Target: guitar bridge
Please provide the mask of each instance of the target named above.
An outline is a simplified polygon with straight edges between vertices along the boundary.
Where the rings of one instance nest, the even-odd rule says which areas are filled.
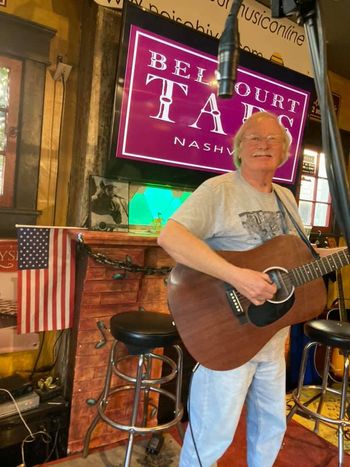
[[[226,290],[225,292],[228,302],[233,313],[242,323],[247,322],[247,318],[244,310],[243,309],[241,304],[236,293],[235,289],[230,286],[229,284],[225,284],[225,288]]]

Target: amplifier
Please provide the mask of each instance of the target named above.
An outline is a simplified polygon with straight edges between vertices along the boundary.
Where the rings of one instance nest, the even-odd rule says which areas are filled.
[[[33,409],[39,406],[40,400],[39,395],[34,392],[20,397],[15,399],[19,409],[22,412]],[[18,414],[15,404],[11,401],[9,402],[4,402],[0,404],[0,419],[14,414]]]
[[[9,391],[15,399],[20,397],[33,391],[33,385],[27,380],[19,374],[15,373],[15,374],[6,377],[0,378],[0,387]],[[0,391],[0,403],[5,402],[10,402],[10,396],[4,391]]]

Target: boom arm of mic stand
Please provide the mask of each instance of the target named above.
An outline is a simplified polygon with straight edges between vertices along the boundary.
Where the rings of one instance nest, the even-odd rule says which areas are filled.
[[[322,133],[323,146],[326,156],[326,164],[332,198],[337,221],[345,237],[347,245],[350,246],[350,208],[349,187],[346,175],[346,169],[340,135],[336,119],[327,73],[326,61],[324,48],[325,48],[324,40],[321,41],[317,34],[317,19],[322,34],[321,15],[319,4],[316,6],[315,14],[306,18],[304,26],[308,39],[311,56],[313,64],[317,94],[319,99],[321,115]],[[323,62],[321,61],[320,54],[321,48],[323,48]]]

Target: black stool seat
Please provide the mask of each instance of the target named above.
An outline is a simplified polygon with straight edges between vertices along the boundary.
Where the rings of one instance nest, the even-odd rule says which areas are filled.
[[[166,347],[176,344],[179,340],[179,335],[174,324],[171,316],[169,315],[156,312],[147,312],[137,311],[135,312],[125,312],[113,316],[110,321],[110,332],[115,339],[122,342],[135,353],[145,353],[145,349],[151,349],[159,347]]]
[[[304,324],[304,331],[307,336],[311,339],[327,346],[336,347],[341,349],[345,351],[350,351],[350,323],[330,320],[314,320]]]

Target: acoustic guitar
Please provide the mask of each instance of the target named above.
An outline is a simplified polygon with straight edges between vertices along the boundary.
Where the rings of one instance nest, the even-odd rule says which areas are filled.
[[[322,276],[330,272],[335,271],[350,263],[348,250],[341,250],[326,257],[315,260],[309,249],[299,237],[291,235],[281,235],[270,240],[256,248],[244,252],[218,251],[226,260],[239,267],[266,272],[277,286],[277,291],[273,299],[259,306],[254,305],[231,286],[213,277],[177,263],[169,275],[168,283],[168,299],[169,307],[179,333],[187,349],[194,359],[206,367],[216,370],[227,370],[235,368],[250,360],[270,339],[278,331],[287,326],[314,318],[324,310],[326,303],[326,290]]]

